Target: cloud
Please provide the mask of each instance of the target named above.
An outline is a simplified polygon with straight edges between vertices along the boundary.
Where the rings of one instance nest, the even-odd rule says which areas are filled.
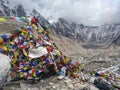
[[[116,23],[120,22],[120,0],[10,0],[11,2],[13,1],[19,3],[17,4],[22,3],[25,7],[26,9],[30,9],[34,8],[38,11],[39,11],[41,15],[45,17],[46,19],[55,20],[59,18],[60,17],[64,18],[69,21],[79,23],[77,24],[82,23],[88,25],[98,25],[106,23]]]

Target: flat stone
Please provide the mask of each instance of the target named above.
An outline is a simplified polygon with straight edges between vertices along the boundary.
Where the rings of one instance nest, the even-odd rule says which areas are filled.
[[[59,84],[54,85],[57,87],[58,87],[62,86]]]
[[[94,83],[95,77],[91,77],[92,78],[88,81],[91,83]]]
[[[49,86],[50,84],[51,86],[55,84],[51,82],[49,82]]]
[[[74,87],[72,83],[68,83],[67,86],[72,89],[74,89]]]
[[[57,87],[56,90],[63,90],[59,87]]]
[[[88,88],[88,84],[87,83],[85,84],[77,83],[74,85],[75,89],[82,90],[80,89],[84,89],[87,90],[84,88]]]
[[[120,87],[120,82],[117,82],[116,85],[119,89]]]
[[[31,90],[41,90],[39,88],[35,87],[33,88],[29,89]]]
[[[44,80],[40,80],[41,83],[44,83]]]
[[[78,83],[81,81],[77,78],[75,79],[73,79],[72,82],[73,84]]]
[[[54,89],[56,89],[56,86],[54,85],[51,87]]]
[[[67,86],[62,87],[62,85],[60,89],[61,90],[69,90],[71,89]]]
[[[60,80],[64,78],[66,76],[58,76],[57,79]]]
[[[65,80],[63,81],[67,83],[72,83],[72,81],[73,80],[67,79]]]
[[[22,90],[29,90],[30,86],[31,85],[27,84],[20,83],[20,86]]]
[[[68,90],[66,88],[62,88],[59,90]]]
[[[11,87],[12,90],[15,90],[15,87]]]
[[[81,85],[81,83],[78,83],[74,84],[74,87],[80,87]]]
[[[90,85],[90,90],[100,90],[98,88],[92,85]]]
[[[40,90],[51,90],[52,89],[51,86],[44,86],[46,87],[41,87]]]

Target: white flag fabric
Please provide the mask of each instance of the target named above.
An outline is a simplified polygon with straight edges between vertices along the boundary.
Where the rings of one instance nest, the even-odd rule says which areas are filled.
[[[29,57],[33,58],[37,58],[42,56],[48,53],[46,47],[39,47],[36,49],[30,49],[29,52]]]

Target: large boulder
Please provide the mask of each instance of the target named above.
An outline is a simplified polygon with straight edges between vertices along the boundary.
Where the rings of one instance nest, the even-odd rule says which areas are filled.
[[[104,80],[100,79],[95,79],[94,84],[95,86],[101,90],[114,90],[114,87],[110,84],[106,83]]]
[[[10,64],[10,60],[8,56],[1,54],[0,55],[0,88],[4,85],[7,80],[7,78],[8,78],[11,66]]]

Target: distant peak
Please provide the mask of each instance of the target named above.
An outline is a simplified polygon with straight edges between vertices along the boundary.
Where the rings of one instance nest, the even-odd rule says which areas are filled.
[[[64,18],[60,18],[57,20],[63,23],[68,23]]]

